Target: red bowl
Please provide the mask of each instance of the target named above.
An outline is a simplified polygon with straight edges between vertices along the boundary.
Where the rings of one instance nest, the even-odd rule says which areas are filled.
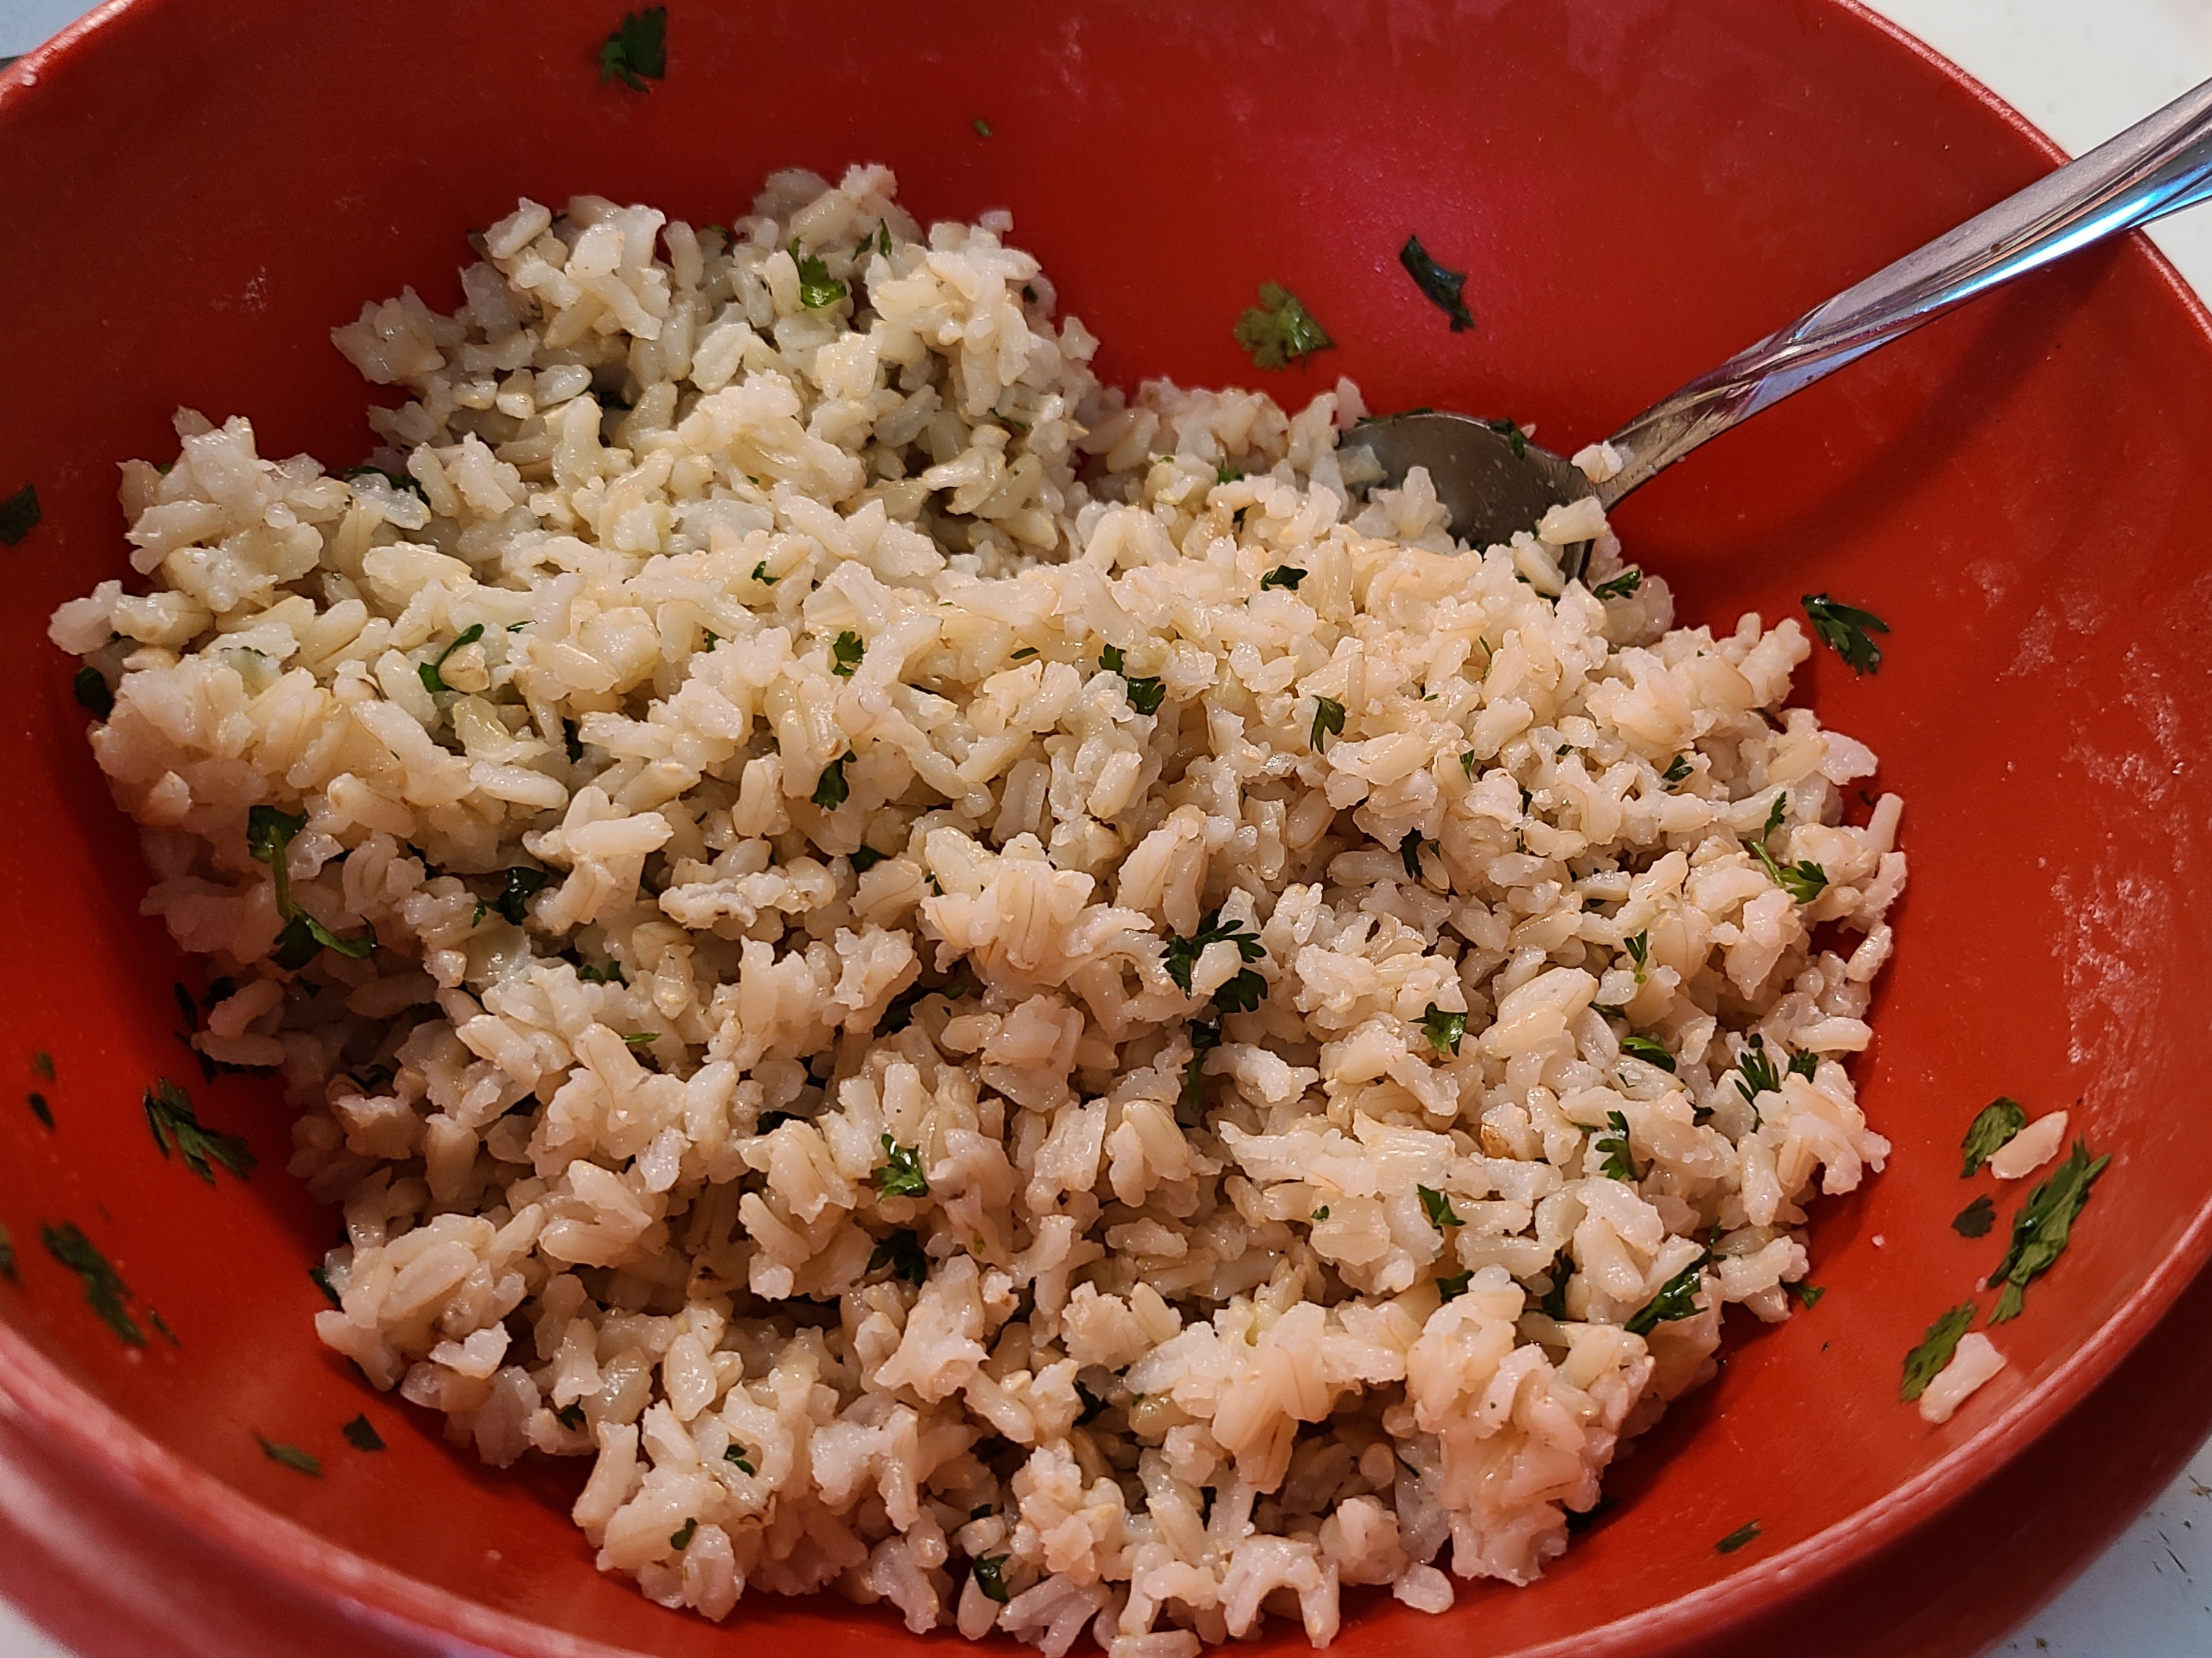
[[[925,216],[1004,207],[1105,347],[1109,379],[1250,380],[1229,326],[1259,282],[1288,282],[1341,342],[1308,371],[1258,377],[1286,402],[1349,373],[1378,408],[1428,404],[1516,415],[1565,449],[2038,173],[2055,154],[1994,99],[1860,9],[1819,0],[1583,0],[1056,7],[675,3],[667,79],[643,94],[600,82],[592,58],[623,3],[140,0],[109,7],[0,79],[1,313],[10,331],[11,394],[0,409],[0,497],[35,482],[46,518],[12,551],[0,679],[17,780],[0,835],[17,944],[3,1029],[18,1100],[0,1108],[0,1211],[17,1257],[0,1297],[0,1586],[86,1649],[105,1653],[712,1654],[731,1636],[599,1576],[564,1512],[579,1467],[488,1472],[316,1344],[307,1272],[335,1225],[283,1175],[288,1125],[271,1087],[231,1077],[200,1094],[207,1121],[245,1133],[262,1161],[251,1183],[204,1184],[149,1144],[139,1090],[185,1062],[169,989],[184,964],[137,904],[143,872],[88,754],[65,663],[42,639],[52,604],[125,569],[113,462],[164,450],[175,405],[253,417],[265,452],[363,453],[362,391],[325,331],[405,282],[451,305],[464,231],[529,195],[594,191],[726,220],[771,167],[888,161]],[[1969,1651],[2055,1589],[2198,1441],[2212,1412],[2212,1284],[2190,1285],[2212,1245],[2205,907],[2185,897],[2206,862],[2212,780],[2192,736],[2210,710],[2211,342],[2203,310],[2140,241],[2100,251],[1936,324],[1697,455],[1619,515],[1630,549],[1674,582],[1684,617],[1723,624],[1822,588],[1890,618],[1887,661],[1863,680],[1822,654],[1804,687],[1825,720],[1870,742],[1905,800],[1914,879],[1861,1090],[1895,1159],[1861,1194],[1822,1206],[1813,1230],[1820,1305],[1778,1330],[1735,1333],[1728,1366],[1618,1470],[1615,1509],[1534,1588],[1475,1588],[1438,1626],[1383,1599],[1355,1603],[1338,1649],[1353,1658],[1441,1640],[1472,1655]],[[1900,1356],[1993,1265],[2003,1240],[1955,1235],[1960,1131],[1994,1094],[2060,1107],[2112,1161],[2066,1256],[1997,1336],[2011,1365],[1943,1428],[1897,1402]],[[833,1600],[751,1596],[732,1626],[836,1657],[912,1643],[893,1619]],[[177,1337],[125,1348],[38,1239],[52,1223],[79,1225]],[[1478,327],[1453,335],[1395,265],[1409,231],[1468,277]],[[319,1480],[266,1458],[256,1435],[318,1455]],[[354,1451],[338,1428],[364,1412],[390,1448]],[[1726,1556],[1715,1543],[1755,1519],[1758,1540]]]

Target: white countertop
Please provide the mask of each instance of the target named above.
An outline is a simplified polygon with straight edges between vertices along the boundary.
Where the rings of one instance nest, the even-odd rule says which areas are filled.
[[[2202,0],[1872,0],[1874,7],[1966,68],[2074,155],[2093,146],[2212,75],[2212,3]],[[2186,1658],[2212,1651],[2212,1442],[2113,1546],[2049,1608],[1997,1648],[2000,1653],[2049,1654],[2051,1658]],[[2150,233],[2200,292],[2212,295],[2212,206],[2166,221]],[[24,52],[83,10],[81,0],[0,0],[0,57]],[[0,1603],[0,1658],[69,1657]]]

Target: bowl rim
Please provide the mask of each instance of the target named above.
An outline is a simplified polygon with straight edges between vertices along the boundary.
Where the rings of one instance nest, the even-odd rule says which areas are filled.
[[[434,1585],[364,1556],[263,1506],[158,1442],[73,1380],[11,1325],[0,1320],[0,1406],[37,1430],[73,1466],[153,1514],[164,1527],[197,1535],[281,1591],[349,1612],[399,1637],[457,1637],[524,1658],[641,1658],[639,1650],[571,1634]],[[2147,1335],[2212,1256],[2212,1197],[2209,1197],[2144,1281],[2048,1379],[1919,1474],[1814,1534],[1727,1576],[1589,1630],[1522,1649],[1516,1658],[1626,1658],[1632,1650],[1671,1650],[1734,1627],[1894,1543],[2021,1455],[2090,1394]],[[106,0],[0,71],[0,109],[28,94],[52,72],[96,56],[106,40],[181,0]],[[1843,23],[1875,31],[1994,115],[2053,167],[2069,159],[2063,149],[1974,76],[1860,0],[1822,0]],[[2139,232],[2129,235],[2127,258],[2142,258],[2211,345],[2212,311],[2160,250]]]

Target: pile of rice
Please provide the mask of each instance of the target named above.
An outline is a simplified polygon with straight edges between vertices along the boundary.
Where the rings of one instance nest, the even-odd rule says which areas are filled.
[[[1849,1192],[1885,1157],[1847,1078],[1905,874],[1894,796],[1847,827],[1842,795],[1875,758],[1784,700],[1809,645],[1795,622],[1677,630],[1662,580],[1607,601],[1559,575],[1559,544],[1596,531],[1592,585],[1622,568],[1593,505],[1486,552],[1455,546],[1425,476],[1371,494],[1348,382],[1289,416],[1262,394],[1101,387],[1088,335],[997,215],[921,230],[872,166],[836,185],[787,173],[727,232],[591,197],[518,210],[480,235],[451,318],[405,293],[336,331],[339,349],[404,402],[371,413],[392,477],[258,458],[249,423],[179,415],[177,463],[123,468],[138,594],[112,580],[56,613],[51,636],[100,670],[115,700],[90,738],[155,878],[144,906],[235,986],[197,1041],[212,1061],[277,1069],[298,1111],[292,1170],[345,1214],[319,1336],[502,1467],[531,1453],[594,1459],[574,1519],[653,1600],[723,1619],[747,1588],[890,1600],[911,1629],[1002,1630],[1059,1655],[1086,1629],[1117,1658],[1183,1658],[1277,1612],[1327,1643],[1348,1583],[1442,1612],[1459,1576],[1528,1582],[1559,1552],[1620,1446],[1711,1373],[1724,1306],[1784,1319],[1813,1190]],[[276,965],[277,892],[246,839],[254,805],[307,819],[283,849],[292,908],[374,952]],[[1752,853],[1779,793],[1778,859],[1818,861],[1828,884],[1801,905]],[[1756,1041],[1780,1083],[1748,1098],[1738,1057]],[[1629,1031],[1662,1044],[1673,1068],[1623,1053]],[[1689,1294],[1629,1330],[1671,1279]]]

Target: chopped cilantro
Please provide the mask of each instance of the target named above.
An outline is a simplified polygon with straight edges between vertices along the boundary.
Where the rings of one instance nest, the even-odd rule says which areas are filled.
[[[2016,1212],[2007,1254],[1984,1287],[2006,1286],[1988,1321],[1993,1325],[2008,1321],[2021,1313],[2027,1287],[2057,1260],[2069,1243],[2071,1226],[2087,1200],[2093,1184],[2111,1160],[2109,1155],[2092,1160],[2086,1139],[2077,1139],[2067,1160],[2052,1175],[2039,1184]]]
[[[1419,883],[1422,878],[1420,858],[1421,850],[1425,847],[1431,852],[1441,854],[1437,841],[1423,838],[1417,829],[1411,829],[1400,841],[1398,850],[1409,879]]]
[[[325,1268],[319,1265],[312,1265],[307,1270],[307,1275],[333,1308],[342,1307],[342,1298],[331,1282]]]
[[[1759,1094],[1780,1091],[1781,1074],[1765,1049],[1762,1035],[1754,1032],[1738,1055],[1739,1075],[1735,1084],[1745,1101],[1751,1103]]]
[[[1572,1273],[1573,1265],[1565,1250],[1562,1248],[1555,1253],[1554,1260],[1547,1272],[1553,1285],[1538,1304],[1538,1311],[1557,1321],[1565,1321],[1569,1315],[1565,1300],[1568,1284]]]
[[[1472,1271],[1468,1269],[1452,1275],[1439,1275],[1435,1281],[1443,1300],[1448,1302],[1466,1292],[1471,1281]]]
[[[886,1133],[880,1139],[888,1160],[872,1173],[883,1197],[927,1197],[929,1189],[917,1149],[901,1146]]]
[[[324,1468],[319,1458],[294,1445],[273,1442],[257,1432],[254,1436],[263,1453],[271,1460],[306,1475],[320,1478]]]
[[[861,660],[865,647],[860,634],[852,630],[844,630],[837,635],[832,645],[832,673],[840,677],[852,677]]]
[[[1310,732],[1310,744],[1316,754],[1322,750],[1324,735],[1340,735],[1344,727],[1346,711],[1341,703],[1328,697],[1316,697],[1315,712]]]
[[[52,1130],[57,1127],[50,1105],[43,1093],[33,1090],[27,1096],[28,1108],[44,1127]]]
[[[1296,297],[1279,283],[1268,282],[1259,288],[1260,305],[1245,310],[1234,327],[1234,336],[1261,370],[1282,369],[1335,343]]]
[[[88,664],[79,669],[72,682],[74,698],[78,704],[98,719],[106,720],[112,713],[114,704],[113,694],[100,670]]]
[[[1697,1315],[1695,1297],[1700,1287],[1705,1258],[1703,1254],[1666,1283],[1647,1303],[1628,1320],[1624,1327],[1631,1333],[1647,1334],[1660,1322],[1680,1321]]]
[[[757,562],[751,574],[751,579],[763,585],[774,585],[781,579],[777,576],[768,574],[766,562],[763,558]]]
[[[1464,1224],[1454,1211],[1448,1194],[1424,1185],[1417,1185],[1417,1193],[1425,1215],[1431,1225],[1440,1230],[1448,1225],[1455,1226]]]
[[[1194,1021],[1188,1029],[1193,1054],[1186,1065],[1178,1120],[1186,1127],[1195,1127],[1202,1115],[1205,1054],[1221,1043],[1221,1021]]]
[[[579,982],[592,982],[627,986],[628,981],[620,962],[611,959],[601,967],[586,963],[577,966],[576,974]]]
[[[1164,682],[1159,677],[1131,677],[1126,673],[1124,653],[1117,647],[1109,644],[1101,649],[1100,670],[1123,677],[1126,693],[1130,702],[1140,713],[1149,715],[1156,712],[1164,697]]]
[[[1279,566],[1263,576],[1259,585],[1261,591],[1277,589],[1296,591],[1307,574],[1307,570],[1285,564]]]
[[[1789,893],[1796,902],[1807,905],[1817,898],[1828,884],[1824,867],[1809,859],[1788,865],[1778,865],[1761,841],[1753,842],[1752,849],[1774,884]]]
[[[891,855],[862,845],[848,855],[848,861],[856,874],[863,873]]]
[[[1628,598],[1638,591],[1644,579],[1641,570],[1632,568],[1591,588],[1593,595],[1602,600]]]
[[[1447,314],[1452,332],[1462,331],[1474,325],[1474,318],[1462,296],[1466,275],[1442,266],[1425,250],[1417,235],[1410,235],[1399,252],[1399,262],[1422,293]]]
[[[815,805],[825,811],[830,811],[842,805],[849,797],[849,787],[844,774],[844,768],[851,756],[848,752],[823,768],[811,798]]]
[[[756,1474],[757,1470],[746,1455],[742,1446],[733,1443],[726,1448],[724,1453],[724,1460],[737,1467],[738,1471],[749,1476]]]
[[[1629,1125],[1623,1113],[1614,1111],[1607,1113],[1607,1122],[1614,1133],[1595,1142],[1595,1150],[1606,1154],[1601,1171],[1609,1178],[1633,1183],[1638,1177],[1632,1158]]]
[[[1977,1239],[1985,1236],[1993,1229],[1995,1216],[1994,1200],[1990,1195],[1985,1193],[1977,1197],[1953,1218],[1951,1225],[1964,1238]]]
[[[1310,1212],[1310,1221],[1316,1224],[1326,1222],[1329,1216],[1329,1206],[1323,1205]]]
[[[0,503],[0,544],[11,547],[21,542],[41,520],[42,511],[34,486],[27,483],[20,490]]]
[[[1770,838],[1782,823],[1787,808],[1788,794],[1787,790],[1778,790],[1771,803],[1769,811],[1759,836],[1762,842]]]
[[[243,1180],[258,1162],[242,1138],[213,1132],[202,1127],[183,1088],[164,1077],[143,1094],[143,1106],[155,1145],[166,1160],[173,1146],[189,1168],[207,1183],[215,1185],[214,1163]]]
[[[1662,782],[1671,788],[1687,779],[1692,769],[1692,762],[1687,754],[1677,754],[1661,774]]]
[[[821,310],[834,305],[847,295],[847,286],[842,281],[831,276],[823,258],[817,254],[800,254],[795,240],[788,250],[797,266],[799,282],[799,295],[801,304],[809,310]]]
[[[1878,669],[1883,653],[1871,637],[1871,632],[1889,633],[1888,624],[1870,612],[1832,600],[1825,594],[1803,595],[1801,600],[1818,637],[1835,650],[1855,672],[1863,675]]]
[[[426,690],[434,695],[448,689],[443,681],[441,671],[445,663],[456,651],[481,639],[484,633],[483,623],[473,623],[459,635],[430,662],[417,665],[418,675]]]
[[[1816,1073],[1820,1056],[1814,1052],[1805,1050],[1796,1054],[1790,1060],[1788,1072],[1810,1080]]]
[[[1650,1036],[1636,1033],[1628,1033],[1620,1037],[1620,1046],[1623,1054],[1672,1073],[1676,1070],[1676,1060],[1662,1042]]]
[[[528,866],[513,866],[503,872],[501,891],[490,906],[509,922],[520,925],[526,918],[528,900],[546,885],[551,878],[551,872],[544,869]]]
[[[584,747],[580,738],[575,723],[564,720],[562,725],[565,751],[568,762],[573,765],[580,762],[583,757]]]
[[[1908,1403],[1917,1400],[1929,1385],[1950,1361],[1958,1343],[1971,1325],[1977,1309],[1971,1298],[1949,1310],[1928,1327],[1923,1342],[1908,1352],[1904,1362],[1900,1400]]]
[[[683,1526],[672,1534],[669,1540],[670,1546],[679,1552],[688,1548],[696,1533],[699,1521],[694,1517],[686,1520]]]
[[[47,1250],[64,1266],[76,1272],[83,1284],[86,1302],[118,1338],[130,1346],[143,1346],[147,1339],[124,1304],[132,1295],[111,1263],[73,1222],[58,1224],[47,1224],[41,1227],[41,1239]]]
[[[1493,431],[1507,438],[1516,459],[1525,457],[1527,435],[1512,419],[1489,420],[1483,423]]]
[[[55,1080],[57,1073],[54,1061],[50,1053],[41,1050],[34,1053],[32,1059],[32,1067],[40,1076],[50,1082]]]
[[[988,123],[979,116],[971,120],[971,129],[981,137],[988,138],[994,136],[994,131]]]
[[[876,251],[886,258],[890,256],[894,249],[892,240],[886,220],[879,220],[874,239]]]
[[[644,81],[665,79],[666,66],[665,38],[666,7],[655,6],[634,14],[626,14],[617,27],[599,47],[597,58],[603,83],[617,78],[633,91],[649,91]]]
[[[1246,475],[1243,471],[1222,463],[1216,467],[1217,486],[1223,485],[1243,479]],[[1295,587],[1296,584],[1294,580],[1285,585]],[[1303,577],[1304,572],[1297,572],[1297,576]]]
[[[1788,1285],[1789,1289],[1797,1295],[1805,1309],[1810,1311],[1827,1292],[1826,1288],[1801,1281]]]
[[[1730,1554],[1744,1547],[1759,1537],[1761,1531],[1760,1521],[1754,1520],[1729,1534],[1716,1545],[1716,1552],[1722,1555]]]
[[[2010,1140],[2026,1126],[2027,1120],[2025,1109],[2009,1097],[1999,1096],[1975,1116],[1961,1143],[1965,1157],[1960,1177],[1966,1178],[1977,1173],[1987,1159]]]
[[[293,903],[290,894],[287,850],[289,841],[307,827],[306,814],[286,814],[272,805],[257,805],[249,810],[246,844],[252,857],[271,866],[275,907],[286,921],[271,950],[271,959],[279,966],[292,970],[305,965],[320,948],[330,948],[354,960],[368,957],[377,945],[373,927],[354,939],[343,939]]]
[[[647,1031],[624,1034],[622,1039],[626,1046],[635,1048],[648,1047],[657,1040],[659,1033]]]
[[[1170,936],[1165,943],[1164,963],[1170,977],[1187,995],[1192,993],[1192,975],[1197,961],[1207,945],[1219,942],[1234,944],[1242,960],[1248,963],[1263,959],[1266,950],[1256,934],[1244,930],[1242,923],[1232,920],[1224,925],[1218,909],[1203,917],[1196,932],[1189,937]]]
[[[1440,1056],[1457,1057],[1465,1033],[1468,1017],[1467,1012],[1448,1012],[1432,1002],[1426,1005],[1421,1023],[1423,1034],[1434,1051]]]
[[[1632,963],[1634,981],[1640,986],[1646,981],[1649,951],[1648,930],[1642,930],[1624,940],[1624,949]]]
[[[363,1413],[343,1424],[341,1430],[345,1439],[356,1448],[365,1452],[380,1452],[386,1449],[386,1445],[374,1426]]]
[[[556,1421],[570,1431],[581,1431],[586,1425],[586,1412],[580,1403],[573,1402],[555,1412]]]
[[[866,1270],[872,1272],[887,1265],[895,1277],[916,1286],[927,1280],[929,1261],[918,1235],[911,1230],[896,1230],[879,1242],[870,1258]]]
[[[1010,659],[1016,661],[1024,660],[1036,657],[1039,653],[1036,647],[1025,646],[1012,652]]]
[[[1460,762],[1463,774],[1469,780],[1473,780],[1477,756],[1474,750],[1468,750],[1462,752]]]
[[[1009,1556],[1002,1555],[977,1557],[971,1563],[971,1572],[975,1581],[986,1598],[1001,1606],[1007,1604],[1011,1595],[1002,1576]]]

